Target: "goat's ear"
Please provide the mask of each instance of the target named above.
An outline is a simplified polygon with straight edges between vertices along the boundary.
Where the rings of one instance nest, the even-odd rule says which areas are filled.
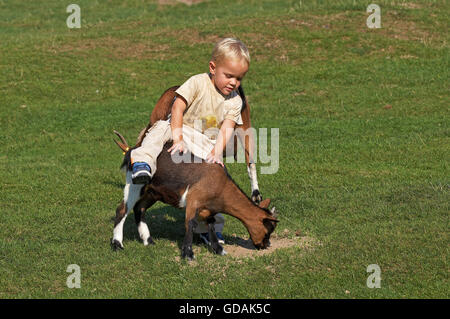
[[[280,221],[273,217],[266,217],[268,218],[264,218],[263,222],[267,222],[268,221],[277,223]]]
[[[270,211],[272,216],[274,217],[278,217],[278,212],[274,206]]]
[[[271,200],[268,198],[264,200],[259,203],[259,207],[264,208],[268,208],[270,204]]]

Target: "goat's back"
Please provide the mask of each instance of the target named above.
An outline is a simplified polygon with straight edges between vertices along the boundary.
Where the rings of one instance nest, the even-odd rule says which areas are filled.
[[[183,158],[190,159],[177,163],[174,162],[168,150],[173,143],[168,141],[164,146],[162,151],[158,157],[157,162],[157,169],[152,179],[151,184],[147,186],[147,191],[151,191],[155,195],[157,199],[172,205],[177,206],[182,194],[188,186],[192,189],[193,187],[200,188],[206,193],[210,192],[215,194],[220,193],[220,189],[229,179],[226,169],[217,164],[211,164],[204,161],[189,153]]]

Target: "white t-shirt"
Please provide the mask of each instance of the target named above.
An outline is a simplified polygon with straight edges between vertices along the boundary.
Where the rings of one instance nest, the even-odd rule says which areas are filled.
[[[210,128],[215,128],[219,129],[224,119],[228,119],[232,120],[238,125],[242,125],[241,111],[242,105],[242,99],[236,91],[232,91],[228,96],[221,94],[215,87],[207,73],[202,73],[191,77],[181,86],[175,91],[187,101],[187,108],[183,116],[183,124],[187,125],[203,133],[207,130],[211,132]]]

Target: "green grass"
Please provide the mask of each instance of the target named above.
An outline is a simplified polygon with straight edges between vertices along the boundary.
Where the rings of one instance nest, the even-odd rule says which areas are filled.
[[[371,30],[365,26],[367,1],[342,0],[338,1],[207,1],[193,5],[160,5],[155,1],[77,1],[81,8],[82,28],[70,31],[66,26],[66,5],[58,1],[0,1],[0,228],[0,298],[402,298],[448,298],[449,214],[449,90],[448,3],[444,1],[377,1],[382,11],[382,28]],[[112,141],[114,128],[133,142],[146,123],[157,99],[166,88],[183,82],[191,75],[207,71],[207,62],[215,40],[225,36],[236,36],[248,44],[253,62],[244,83],[252,111],[252,124],[257,128],[280,128],[280,165],[277,174],[258,176],[263,197],[270,197],[280,213],[276,236],[294,238],[297,231],[315,240],[311,248],[293,247],[255,258],[220,257],[210,254],[204,246],[196,245],[197,260],[190,264],[179,260],[184,231],[184,212],[158,203],[146,213],[156,246],[144,247],[139,240],[132,215],[125,224],[125,251],[113,252],[109,247],[115,209],[122,197],[124,176],[119,170],[121,153]],[[382,278],[380,290],[366,288],[367,265],[379,264]],[[67,265],[78,264],[81,268],[81,289],[67,289]],[[244,190],[250,191],[245,164],[230,164],[230,173]],[[225,236],[247,236],[244,226],[226,215]]]

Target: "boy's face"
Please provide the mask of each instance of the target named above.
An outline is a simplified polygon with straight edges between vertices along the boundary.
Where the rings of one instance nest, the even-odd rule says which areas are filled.
[[[243,61],[225,59],[218,64],[213,61],[210,61],[209,65],[212,76],[212,81],[215,86],[221,93],[225,95],[229,95],[232,91],[237,89],[240,86],[241,82],[248,70],[248,64]]]

